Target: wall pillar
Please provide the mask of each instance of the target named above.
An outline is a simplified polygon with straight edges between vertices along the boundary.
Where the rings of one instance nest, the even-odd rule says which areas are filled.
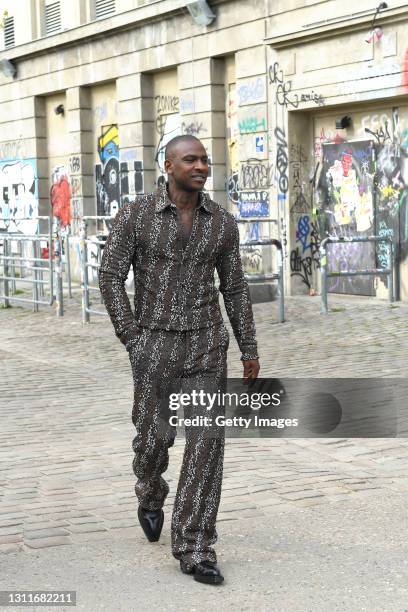
[[[181,129],[183,134],[191,134],[198,137],[203,143],[211,160],[211,176],[207,181],[206,188],[210,193],[212,198],[226,207],[226,170],[225,109],[224,70],[224,59],[207,59],[181,64],[178,68],[178,79],[180,95],[179,104],[179,110],[181,118]]]
[[[118,124],[119,138],[122,205],[126,197],[133,199],[138,194],[153,191],[155,184],[154,146],[153,140],[154,118],[153,89],[152,76],[140,73],[119,78],[116,82],[117,88],[118,110]]]

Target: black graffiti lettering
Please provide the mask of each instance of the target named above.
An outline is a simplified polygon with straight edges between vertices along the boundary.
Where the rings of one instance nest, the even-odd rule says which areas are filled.
[[[273,65],[269,66],[268,72],[269,76],[269,82],[270,84],[277,83],[284,83],[283,72],[279,67],[279,63],[275,62]]]
[[[170,95],[156,95],[155,99],[157,106],[157,114],[168,113],[175,113],[179,111],[179,97]]]
[[[203,132],[207,131],[204,127],[202,122],[197,122],[199,121],[195,120],[190,123],[187,123],[183,122],[182,125],[182,132],[183,134],[194,135],[196,136]]]
[[[299,96],[296,94],[293,95],[293,98],[290,98],[289,95],[292,89],[292,81],[288,81],[278,85],[276,91],[276,100],[278,104],[285,107],[290,106],[297,108],[299,104]]]
[[[312,222],[311,224],[310,243],[310,247],[312,260],[315,267],[315,269],[320,269],[321,265],[320,258],[320,237],[318,228],[316,223]]]
[[[292,144],[290,148],[291,158],[291,163],[303,163],[308,161],[308,158],[306,152],[305,152],[302,144]]]
[[[273,168],[272,164],[253,158],[251,158],[241,165],[241,176],[240,185],[242,189],[250,189],[254,190],[259,189],[266,189],[272,185],[273,181]]]
[[[313,101],[316,105],[320,106],[324,106],[326,103],[325,99],[322,95],[317,93],[313,91],[307,93],[303,93],[301,96],[301,102],[304,102]]]
[[[166,115],[158,115],[156,119],[156,131],[162,138],[163,134],[164,136],[167,117]]]
[[[279,176],[279,189],[281,193],[285,194],[288,190],[288,181],[287,172],[288,166],[287,143],[285,134],[283,129],[278,126],[275,129],[274,133],[277,140],[277,147],[276,166]]]
[[[233,172],[229,178],[228,177],[227,188],[228,198],[233,202],[236,204],[239,202],[239,177],[237,172]]]
[[[296,247],[296,249],[292,250],[290,257],[291,276],[299,276],[304,284],[310,289],[311,288],[312,266],[312,257],[310,256],[302,257],[299,250],[299,247]]]
[[[388,129],[388,122],[386,119],[385,124],[385,130],[383,126],[381,126],[378,130],[374,131],[368,128],[365,128],[365,132],[371,134],[376,140],[378,144],[383,144],[392,140]]]
[[[277,84],[276,93],[276,102],[282,106],[292,106],[295,108],[297,108],[299,104],[299,97],[296,93],[290,98],[290,94],[292,90],[292,80],[285,81],[283,76],[283,72],[280,68],[278,62],[275,62],[268,70],[270,84]]]
[[[310,210],[310,206],[305,196],[302,191],[299,191],[296,195],[295,200],[291,208],[290,212],[293,213],[308,213]]]
[[[80,172],[80,157],[78,156],[71,156],[70,159],[70,167],[71,173],[76,173]]]

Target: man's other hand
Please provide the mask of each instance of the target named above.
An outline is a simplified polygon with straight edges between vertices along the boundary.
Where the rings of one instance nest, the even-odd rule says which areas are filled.
[[[244,383],[247,384],[249,380],[253,380],[257,379],[260,368],[259,359],[255,359],[251,360],[243,360],[244,373],[243,377],[244,379]]]

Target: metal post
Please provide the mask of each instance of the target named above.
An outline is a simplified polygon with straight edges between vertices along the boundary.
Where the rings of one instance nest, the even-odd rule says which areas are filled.
[[[55,249],[54,253],[55,261],[56,285],[56,312],[57,316],[63,316],[63,292],[62,269],[62,242],[60,232],[60,219],[56,217],[56,224]]]
[[[87,246],[87,225],[85,220],[82,220],[81,227],[80,235],[81,239],[81,264],[82,274],[82,304],[83,324],[90,322],[89,305],[88,277],[88,270],[87,265],[88,261]]]
[[[39,263],[35,261],[34,264],[34,268],[33,272],[34,272],[33,294],[33,311],[34,313],[39,311],[39,307],[38,303],[39,299],[39,283],[36,282],[39,280],[40,274],[37,268]],[[33,249],[33,257],[36,258],[39,256],[39,244],[36,239],[32,239]]]
[[[328,314],[327,288],[327,254],[326,245],[329,239],[327,238],[322,241],[320,246],[321,258],[320,262],[321,264],[321,310],[322,314]]]
[[[18,252],[20,259],[20,278],[23,278],[23,245],[22,241],[19,241],[18,244]]]
[[[279,322],[282,323],[285,321],[284,295],[284,278],[283,261],[283,257],[282,244],[277,240],[273,240],[272,243],[276,247],[277,251],[277,257],[278,279],[278,284],[279,306]]]
[[[15,258],[15,253],[13,256],[12,247],[12,241],[10,244],[10,254],[12,258],[10,262],[11,277],[15,277],[11,281],[11,290],[12,294],[15,294],[17,289],[16,284],[16,279],[15,281],[16,273],[15,275],[16,270],[14,256]]]
[[[394,303],[394,265],[393,246],[393,242],[390,238],[389,241],[389,247],[388,251],[389,259],[389,268],[390,272],[389,277],[389,299],[390,303]]]
[[[4,305],[7,309],[10,305],[8,298],[9,294],[9,282],[7,278],[9,276],[8,265],[8,260],[7,258],[9,254],[8,243],[8,239],[4,236],[3,248],[4,260],[3,264],[4,272],[4,295],[6,296],[4,299]]]
[[[69,298],[72,298],[72,287],[71,278],[70,257],[69,235],[69,231],[68,231],[65,236],[65,248],[66,266],[68,281],[68,294]]]

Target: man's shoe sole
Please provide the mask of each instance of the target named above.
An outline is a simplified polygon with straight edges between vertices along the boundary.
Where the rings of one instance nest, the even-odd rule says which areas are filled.
[[[206,584],[220,584],[224,581],[224,577],[220,575],[221,576],[204,576],[195,572],[195,567],[193,566],[184,565],[183,563],[180,563],[181,570],[184,574],[193,575],[195,581],[200,582]]]
[[[215,585],[220,584],[224,581],[224,577],[222,576],[205,576],[198,574],[194,572],[194,580],[201,583],[209,584],[213,584]]]

